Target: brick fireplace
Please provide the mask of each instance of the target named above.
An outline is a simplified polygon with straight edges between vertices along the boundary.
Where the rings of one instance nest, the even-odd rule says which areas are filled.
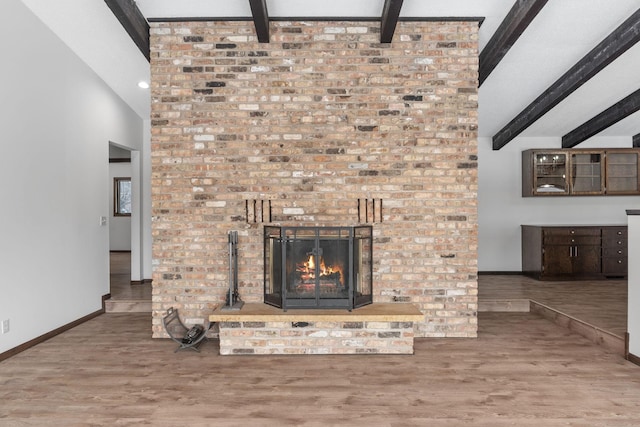
[[[168,22],[151,24],[153,307],[153,337],[164,337],[160,319],[167,307],[179,308],[186,321],[201,323],[225,298],[228,282],[227,232],[235,229],[239,232],[238,268],[240,296],[248,303],[263,302],[263,231],[265,226],[373,226],[373,303],[411,302],[426,316],[414,326],[416,337],[476,337],[477,328],[477,22],[399,22],[392,44],[379,44],[379,22],[271,22],[271,43],[258,43],[252,22],[228,22]]]

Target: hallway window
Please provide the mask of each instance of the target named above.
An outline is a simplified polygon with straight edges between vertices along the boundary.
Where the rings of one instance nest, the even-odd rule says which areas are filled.
[[[114,216],[131,216],[131,177],[116,177],[114,180]]]

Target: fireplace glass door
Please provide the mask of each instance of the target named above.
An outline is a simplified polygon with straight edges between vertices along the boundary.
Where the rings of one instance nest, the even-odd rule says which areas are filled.
[[[349,310],[372,302],[372,231],[370,225],[361,227],[265,227],[265,302],[284,309],[293,308],[344,308]]]

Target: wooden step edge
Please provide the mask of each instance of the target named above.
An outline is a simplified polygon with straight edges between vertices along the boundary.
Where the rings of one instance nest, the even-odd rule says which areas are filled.
[[[478,299],[478,312],[530,312],[530,299],[485,299],[487,300]]]
[[[530,300],[530,311],[558,325],[566,328],[590,340],[590,341],[624,357],[626,352],[625,347],[625,340],[624,338],[603,329],[597,326],[593,325],[533,300]]]

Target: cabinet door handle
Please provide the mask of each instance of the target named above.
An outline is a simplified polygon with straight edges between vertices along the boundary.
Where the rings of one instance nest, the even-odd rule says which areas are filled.
[[[624,251],[620,250],[619,249],[618,254],[622,254],[623,252]]]
[[[622,231],[618,231],[617,233],[618,235],[622,235]]]
[[[575,255],[577,258],[578,254],[578,247],[576,246],[574,250]]]
[[[569,257],[573,257],[573,247],[571,246],[569,247],[570,251]]]
[[[622,260],[618,260],[618,262],[617,260],[618,264],[622,264]]]

